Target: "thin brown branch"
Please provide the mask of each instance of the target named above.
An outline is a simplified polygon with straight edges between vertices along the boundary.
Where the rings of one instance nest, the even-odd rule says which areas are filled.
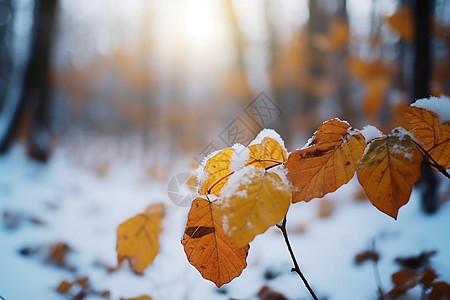
[[[291,246],[288,236],[286,226],[287,220],[286,215],[283,220],[281,225],[277,224],[276,226],[281,230],[287,247],[294,265],[294,269],[293,267],[291,271],[294,271],[299,275],[305,286],[308,290],[314,300],[319,300],[310,286],[307,280],[301,271]]]
[[[431,165],[434,167],[447,178],[450,179],[450,175],[442,166],[438,164],[434,158],[418,143],[415,141],[413,141],[414,143],[421,151],[431,162]]]

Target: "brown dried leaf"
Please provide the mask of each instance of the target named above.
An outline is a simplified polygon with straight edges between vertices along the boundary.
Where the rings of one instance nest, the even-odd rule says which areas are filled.
[[[45,262],[50,263],[69,270],[70,271],[75,271],[74,267],[69,265],[66,260],[67,256],[71,251],[72,253],[72,248],[67,244],[63,242],[59,242],[49,245],[48,249],[48,253],[46,257],[44,259]]]
[[[293,193],[292,203],[303,201],[307,202],[314,198],[319,198],[330,192],[334,191],[352,178],[356,169],[357,162],[362,155],[364,150],[365,142],[364,137],[359,133],[353,131],[348,123],[335,119],[326,122],[318,129],[313,138],[305,148],[300,150],[295,151],[290,154],[286,163],[289,179],[296,189]]]
[[[259,290],[257,295],[259,299],[264,300],[287,300],[289,299],[282,294],[274,290],[267,286],[264,286]]]
[[[440,281],[439,282],[435,282],[431,285],[432,289],[429,295],[429,300],[446,300],[450,299],[450,284],[446,282]]]
[[[59,283],[59,284],[56,288],[56,290],[57,292],[62,294],[66,293],[71,289],[72,285],[72,283],[65,280],[64,280]]]
[[[374,139],[369,143],[367,151],[358,163],[357,176],[369,199],[374,206],[381,211],[396,219],[399,208],[408,202],[414,184],[420,177],[420,170],[422,159],[422,155],[415,145],[412,139],[400,129],[395,129],[388,136]]]
[[[410,289],[414,287],[420,282],[421,276],[421,275],[415,272],[407,270],[401,270],[394,273],[391,278],[394,285],[393,289],[387,293],[387,296],[392,297],[396,297],[401,295],[405,293]]]
[[[247,265],[246,259],[249,247],[248,244],[240,248],[226,235],[222,227],[222,215],[216,208],[216,202],[212,203],[202,198],[197,198],[192,203],[188,216],[186,227],[182,241],[186,255],[189,261],[200,273],[204,278],[213,282],[219,287],[229,282],[234,278],[240,275],[243,270]]]
[[[322,199],[322,201],[320,201],[318,206],[317,215],[320,218],[326,218],[332,215],[336,208],[336,205],[331,200],[327,199]]]
[[[418,107],[411,107],[413,106],[402,109],[401,113],[407,124],[407,128],[419,142],[424,149],[432,156],[435,161],[445,169],[450,169],[450,121],[441,122],[435,113]]]
[[[435,255],[438,252],[434,250],[432,251],[425,251],[416,256],[402,257],[396,257],[395,262],[404,268],[407,268],[415,270],[420,269],[429,265],[429,261],[431,257]]]
[[[354,261],[355,265],[360,265],[365,262],[367,261],[378,262],[380,256],[378,252],[373,250],[367,250],[357,254]]]

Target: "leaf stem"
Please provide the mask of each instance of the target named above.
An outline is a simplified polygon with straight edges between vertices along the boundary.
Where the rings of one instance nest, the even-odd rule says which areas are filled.
[[[301,271],[291,246],[288,236],[286,226],[287,220],[286,215],[283,220],[281,225],[277,224],[276,226],[281,230],[287,247],[294,265],[294,269],[293,267],[291,271],[294,271],[299,275],[305,286],[308,290],[314,300],[319,300],[310,286],[307,280]]]
[[[449,179],[450,179],[450,174],[440,165],[436,162],[436,161],[420,144],[413,140],[414,143],[421,151],[431,162],[432,167],[433,166],[441,173],[446,177]]]

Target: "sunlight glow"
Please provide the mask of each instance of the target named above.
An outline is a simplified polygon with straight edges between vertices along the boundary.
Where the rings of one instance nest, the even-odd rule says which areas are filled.
[[[200,42],[202,43],[207,42],[212,38],[217,27],[217,23],[213,16],[210,2],[206,1],[190,1],[187,5],[185,12],[185,29],[187,34],[196,42]]]

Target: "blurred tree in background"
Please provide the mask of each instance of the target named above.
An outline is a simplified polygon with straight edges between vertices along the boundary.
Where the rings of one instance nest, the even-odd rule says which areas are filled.
[[[156,1],[134,0],[125,2],[56,0],[0,0],[0,151],[5,152],[15,139],[24,141],[31,156],[44,161],[54,146],[65,147],[73,152],[73,158],[95,166],[99,173],[106,172],[108,166],[118,153],[141,157],[151,177],[167,180],[169,167],[175,158],[198,156],[236,116],[251,130],[258,132],[261,125],[245,117],[244,110],[260,92],[266,93],[282,112],[271,125],[286,138],[288,148],[301,147],[316,128],[325,120],[335,117],[343,118],[360,128],[366,124],[372,124],[387,132],[400,125],[399,110],[417,98],[433,95],[450,94],[450,4],[448,0],[423,1],[395,0],[323,0],[207,1],[203,0],[175,1]],[[88,163],[83,153],[94,144],[102,156]]]

